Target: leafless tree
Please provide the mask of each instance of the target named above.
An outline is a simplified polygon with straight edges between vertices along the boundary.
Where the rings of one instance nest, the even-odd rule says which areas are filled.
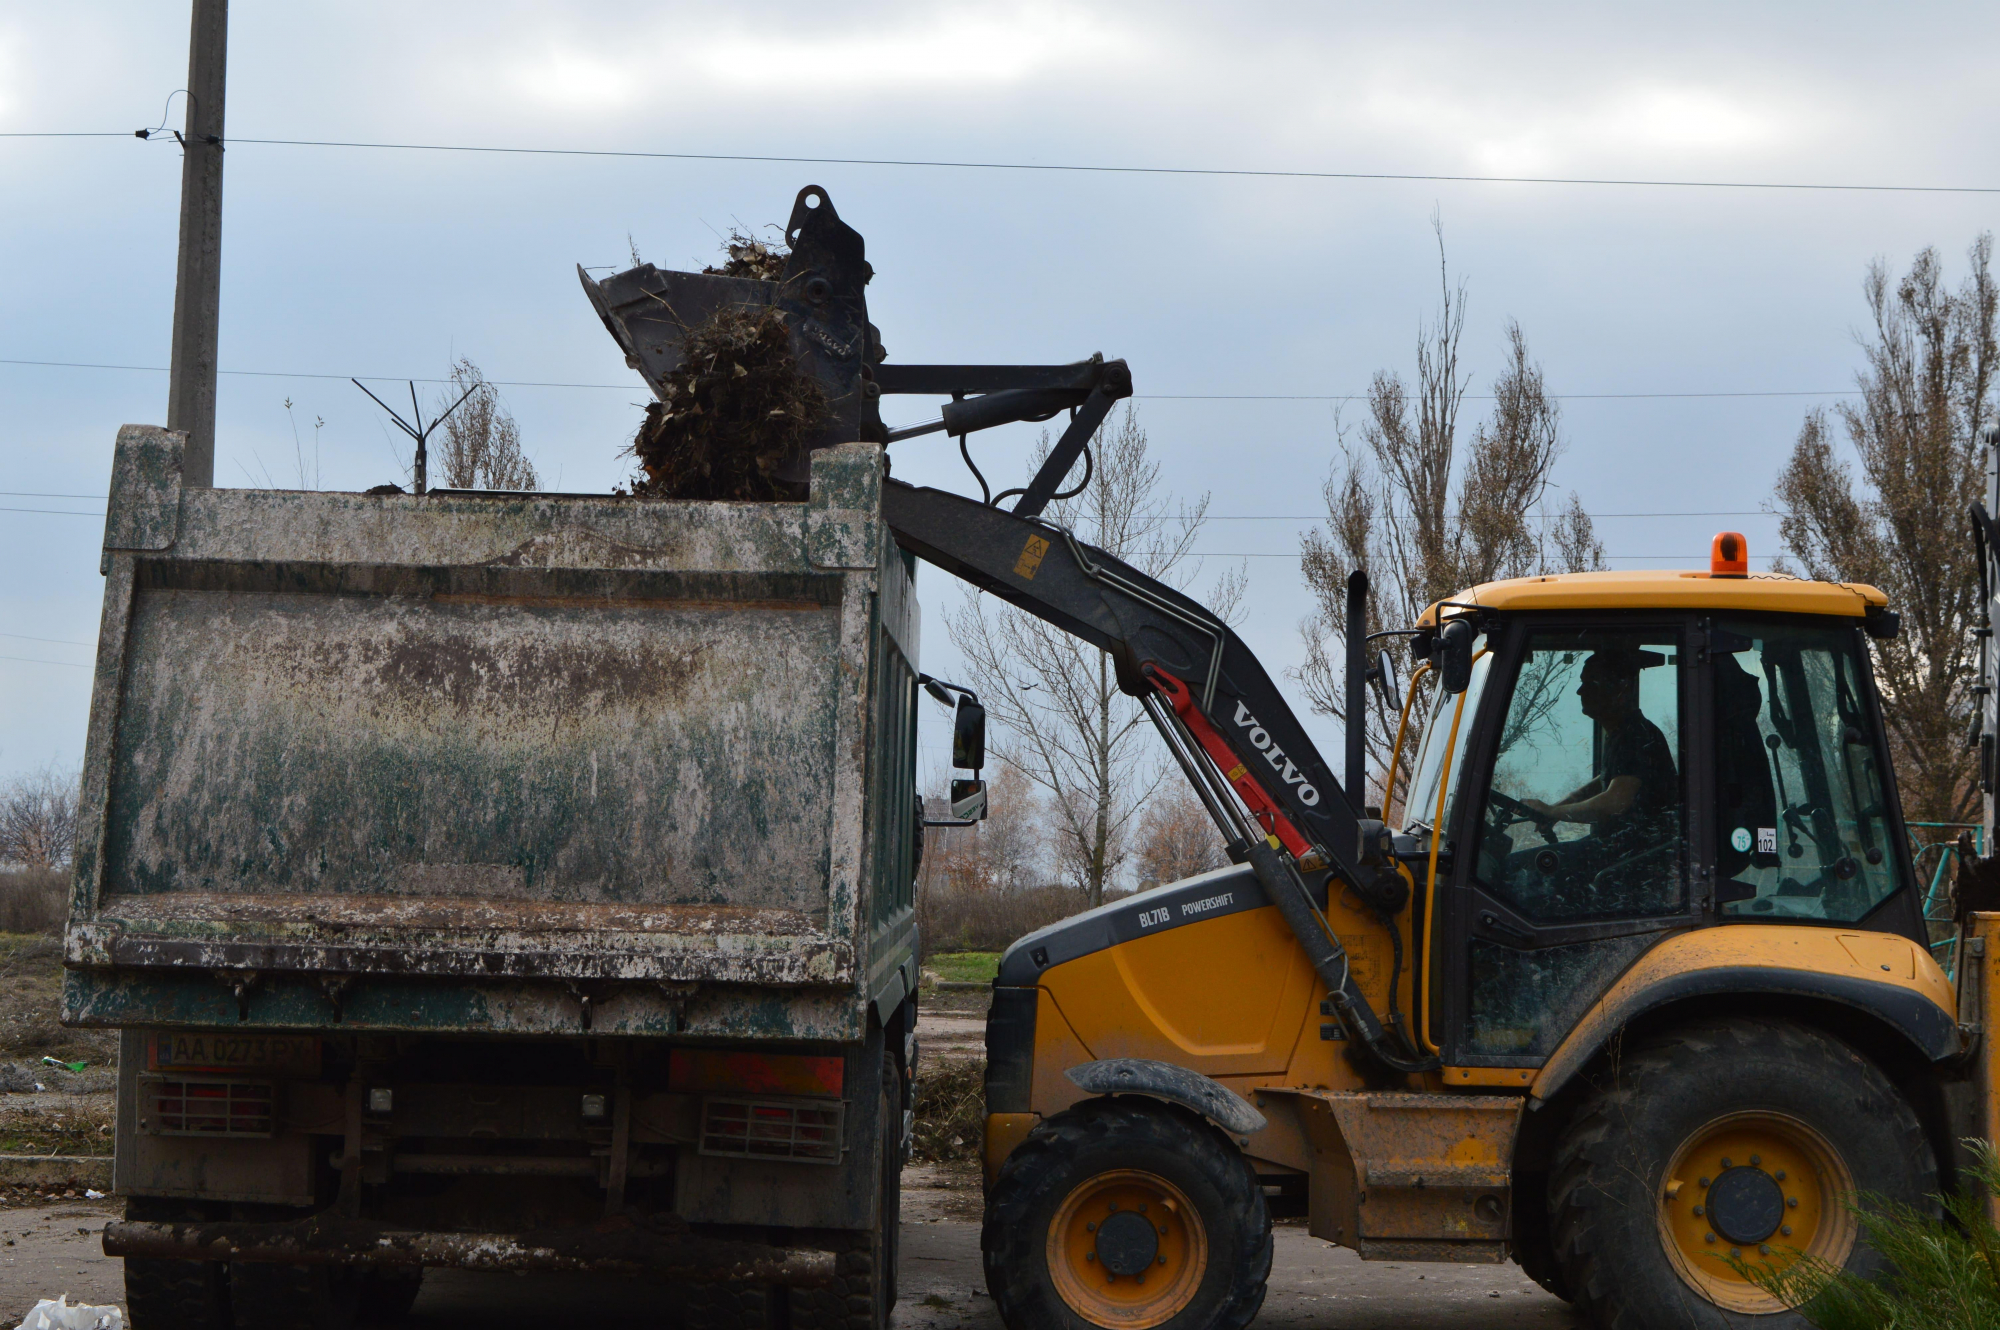
[[[1901,636],[1872,644],[1905,809],[1917,820],[1956,821],[1969,817],[1977,801],[1974,756],[1963,739],[1972,713],[1978,649],[1972,634],[1978,611],[1978,573],[1966,529],[1966,511],[1981,489],[1980,433],[1993,416],[1997,290],[1989,273],[1992,235],[1983,233],[1968,250],[1969,273],[1956,290],[1947,289],[1941,260],[1934,247],[1922,250],[1899,281],[1879,259],[1870,265],[1862,285],[1873,323],[1861,341],[1867,366],[1857,374],[1859,401],[1807,414],[1791,457],[1776,481],[1775,503],[1786,548],[1814,579],[1870,583],[1885,591],[1902,620]],[[1833,420],[1843,427],[1860,475],[1835,450]]]
[[[469,358],[461,357],[451,369],[452,387],[439,407],[440,411],[470,389],[472,394],[446,418],[433,444],[437,482],[443,488],[530,491],[539,489],[539,478],[521,446],[517,423],[503,404],[496,389]]]
[[[1313,710],[1346,722],[1344,686],[1346,580],[1356,567],[1370,574],[1369,631],[1410,626],[1428,605],[1471,586],[1499,578],[1604,568],[1604,550],[1577,495],[1554,515],[1541,511],[1550,494],[1552,468],[1565,449],[1559,408],[1517,322],[1507,324],[1507,363],[1494,383],[1492,412],[1460,447],[1460,414],[1471,380],[1460,364],[1467,289],[1449,278],[1439,229],[1441,301],[1437,317],[1418,334],[1415,398],[1395,370],[1377,371],[1368,392],[1368,415],[1356,446],[1340,431],[1340,453],[1322,490],[1328,514],[1324,527],[1307,531],[1301,538],[1302,569],[1316,604],[1301,626],[1307,658],[1294,673]],[[1377,696],[1365,718],[1371,769],[1377,773],[1365,802],[1390,802],[1380,783],[1388,766],[1397,715]]]
[[[1203,805],[1183,781],[1165,780],[1143,809],[1136,832],[1136,868],[1140,887],[1173,882],[1227,865],[1228,860],[1221,837]]]
[[[1052,818],[1051,853],[1064,875],[1084,889],[1090,905],[1098,904],[1130,853],[1130,821],[1161,779],[1160,753],[1142,731],[1146,717],[1136,702],[1118,691],[1109,658],[1095,648],[1018,610],[980,596],[946,618],[947,635],[964,655],[996,729],[993,750],[1047,794]],[[1049,505],[1048,518],[1151,576],[1185,588],[1198,569],[1190,550],[1205,517],[1208,498],[1178,503],[1162,483],[1159,464],[1149,459],[1147,435],[1130,406],[1095,442],[1092,478],[1080,494]],[[1219,579],[1207,603],[1225,619],[1234,615],[1247,577],[1239,570]],[[1046,457],[1050,444],[1045,433],[1035,459]]]
[[[79,783],[78,772],[51,766],[15,778],[0,790],[0,859],[32,869],[47,869],[65,866],[72,857],[75,841]]]

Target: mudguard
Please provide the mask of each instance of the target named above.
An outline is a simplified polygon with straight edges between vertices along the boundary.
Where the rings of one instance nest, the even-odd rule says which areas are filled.
[[[1092,1095],[1140,1095],[1178,1104],[1210,1120],[1234,1136],[1246,1136],[1263,1130],[1267,1124],[1264,1115],[1218,1082],[1186,1068],[1155,1060],[1120,1058],[1082,1064],[1068,1069],[1065,1074],[1074,1085]]]

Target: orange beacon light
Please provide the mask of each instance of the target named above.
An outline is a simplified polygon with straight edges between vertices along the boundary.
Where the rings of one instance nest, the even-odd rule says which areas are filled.
[[[1711,551],[1711,577],[1746,577],[1749,571],[1748,566],[1747,541],[1741,532],[1722,532],[1714,535]]]

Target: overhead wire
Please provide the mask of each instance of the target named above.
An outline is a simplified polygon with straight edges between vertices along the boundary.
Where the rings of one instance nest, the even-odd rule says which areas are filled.
[[[1933,194],[2000,194],[2000,186],[1896,184],[1798,181],[1746,181],[1625,177],[1475,175],[1443,173],[1347,171],[1236,167],[1156,166],[1102,163],[1020,162],[941,158],[879,158],[492,145],[243,137],[229,137],[228,145],[326,148],[501,155],[929,169],[1183,177],[1484,184],[1516,184],[1594,187]],[[0,133],[5,138],[148,137],[150,132],[17,131]]]

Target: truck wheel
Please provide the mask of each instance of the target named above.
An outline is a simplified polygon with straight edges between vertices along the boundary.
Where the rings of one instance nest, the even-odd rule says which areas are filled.
[[[1729,1266],[1728,1260],[1785,1262],[1801,1251],[1826,1264],[1869,1277],[1885,1268],[1883,1257],[1866,1246],[1846,1202],[1859,1190],[1930,1211],[1938,1184],[1935,1159],[1915,1114],[1880,1070],[1838,1039],[1777,1019],[1731,1019],[1696,1024],[1649,1041],[1626,1053],[1611,1084],[1583,1105],[1558,1147],[1550,1193],[1556,1262],[1581,1311],[1606,1330],[1781,1330],[1808,1324]]]
[[[408,1316],[421,1292],[423,1277],[422,1267],[413,1267],[405,1271],[369,1271],[361,1274],[357,1298],[358,1317],[365,1325],[396,1324]]]
[[[837,1254],[837,1282],[830,1285],[789,1289],[791,1330],[885,1330],[896,1299],[895,1265],[899,1250],[902,1103],[900,1075],[892,1052],[885,1052],[880,1080],[881,1168],[876,1222],[868,1233],[854,1235],[850,1248]]]
[[[1039,1123],[1007,1159],[988,1201],[981,1243],[989,1290],[1009,1330],[1069,1330],[1079,1322],[1112,1330],[1237,1330],[1249,1324],[1264,1300],[1273,1251],[1270,1217],[1263,1192],[1246,1161],[1217,1130],[1194,1118],[1163,1106],[1132,1106],[1130,1101],[1098,1101]]]
[[[362,1278],[359,1272],[335,1266],[291,1266],[260,1262],[237,1262],[231,1266],[230,1296],[234,1311],[236,1330],[351,1330],[358,1323]]]
[[[232,1320],[229,1299],[229,1267],[226,1263],[126,1258],[124,1275],[127,1310],[133,1330],[230,1330]],[[205,1211],[198,1203],[132,1196],[126,1203],[125,1218],[139,1222],[188,1222],[222,1217]]]
[[[686,1330],[770,1330],[775,1323],[772,1315],[773,1291],[768,1285],[701,1282],[687,1285],[684,1290],[684,1314],[681,1321]]]

